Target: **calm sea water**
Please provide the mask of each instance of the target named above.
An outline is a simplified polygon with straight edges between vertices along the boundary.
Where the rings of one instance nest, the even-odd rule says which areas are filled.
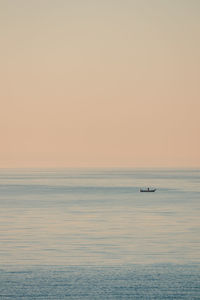
[[[47,170],[0,170],[0,299],[185,299],[200,299],[200,170],[145,170],[123,169],[68,169],[64,170],[51,169]],[[140,193],[138,188],[149,186],[159,188],[155,193]]]

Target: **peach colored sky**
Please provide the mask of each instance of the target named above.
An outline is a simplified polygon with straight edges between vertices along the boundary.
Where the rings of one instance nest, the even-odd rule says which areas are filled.
[[[55,0],[20,0],[16,1],[0,0],[0,11],[1,67],[0,74],[1,86],[0,135],[1,139],[0,156],[0,167],[174,167],[200,167],[200,47],[200,1],[196,0],[100,0]]]

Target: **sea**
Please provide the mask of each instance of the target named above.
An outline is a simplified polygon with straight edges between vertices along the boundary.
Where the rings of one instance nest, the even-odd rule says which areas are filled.
[[[0,169],[0,299],[55,299],[83,299],[87,300],[126,299],[200,299],[200,169],[122,169],[114,168],[108,169],[101,168],[97,169]],[[157,189],[155,193],[140,193],[140,188],[153,187]]]

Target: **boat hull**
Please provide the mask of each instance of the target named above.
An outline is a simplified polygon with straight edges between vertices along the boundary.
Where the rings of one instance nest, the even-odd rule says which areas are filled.
[[[140,189],[140,192],[155,192],[157,190],[155,189]]]

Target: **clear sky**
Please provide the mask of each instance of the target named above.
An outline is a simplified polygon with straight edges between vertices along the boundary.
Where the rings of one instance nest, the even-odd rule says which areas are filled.
[[[1,59],[0,78],[1,82],[0,95],[1,106],[0,113],[0,167],[200,167],[200,0],[194,0],[16,0],[0,0],[0,21]]]

